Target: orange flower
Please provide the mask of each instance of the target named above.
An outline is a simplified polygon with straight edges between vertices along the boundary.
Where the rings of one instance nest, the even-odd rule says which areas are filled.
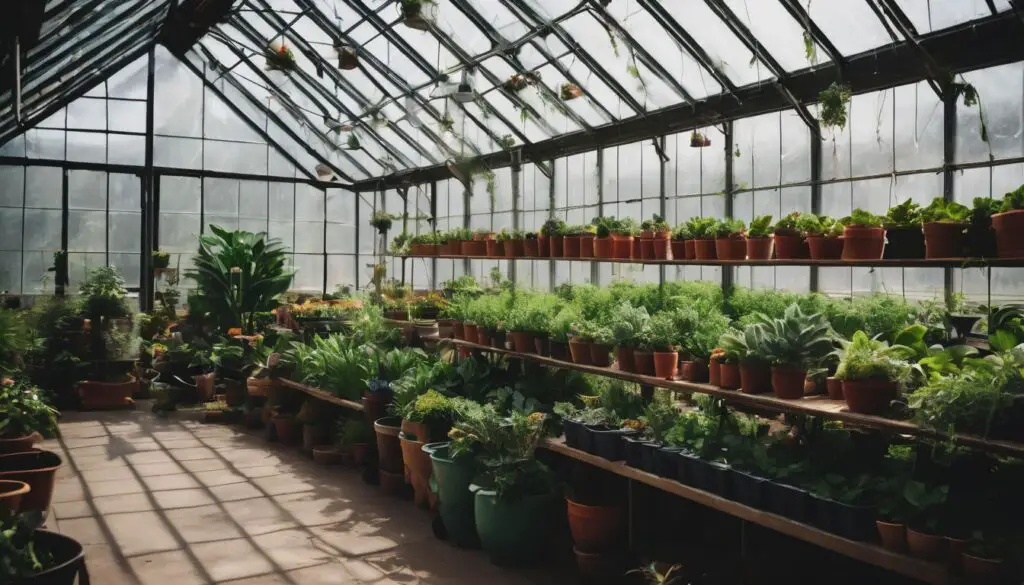
[[[236,327],[228,329],[227,334],[229,336],[237,336],[242,334],[242,330],[238,327]]]
[[[13,378],[9,377],[4,377],[2,381],[2,385],[5,386],[10,386],[14,385],[15,382]]]

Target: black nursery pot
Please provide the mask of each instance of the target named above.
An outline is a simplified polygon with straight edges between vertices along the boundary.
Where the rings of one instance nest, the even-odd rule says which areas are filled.
[[[15,579],[12,585],[73,585],[78,577],[80,583],[89,583],[88,576],[84,560],[84,550],[82,545],[76,540],[61,534],[45,530],[36,530],[32,537],[35,549],[47,551],[53,556],[53,566],[30,577]]]
[[[915,228],[886,228],[887,243],[883,254],[883,259],[919,259],[925,257],[925,244],[923,232],[920,226]]]
[[[677,461],[681,449],[677,447],[662,447],[656,451],[654,474],[667,479],[678,480],[678,470]]]
[[[859,506],[835,502],[833,508],[833,528],[836,533],[851,540],[860,541],[869,541],[874,540],[877,534],[876,517],[876,509],[872,506]]]
[[[506,333],[503,331],[491,331],[491,347],[501,349],[505,349],[506,337]]]
[[[809,493],[804,490],[784,484],[769,481],[764,484],[766,499],[769,505],[769,510],[773,513],[801,523],[809,523],[811,516],[811,503]]]
[[[832,533],[837,533],[834,524],[834,508],[837,502],[810,492],[809,495],[813,512],[811,516],[812,524],[816,527],[824,531]]]
[[[995,233],[989,221],[987,225],[970,224],[967,230],[968,253],[970,257],[997,257],[997,251]]]
[[[732,485],[733,495],[736,501],[753,508],[762,509],[766,507],[765,486],[768,480],[763,478],[739,471],[733,469],[732,480]]]
[[[641,453],[642,459],[640,468],[649,473],[657,474],[657,464],[660,450],[663,446],[659,443],[653,442],[646,442],[641,444]]]
[[[689,483],[698,489],[727,498],[731,498],[731,479],[732,471],[730,466],[724,463],[707,461],[695,457],[690,464],[691,479]]]
[[[677,473],[676,478],[680,483],[698,488],[698,475],[703,473],[703,461],[695,455],[685,450],[680,450],[676,462]]]
[[[644,439],[635,437],[625,436],[622,439],[624,450],[626,465],[639,469],[643,469],[643,453],[646,442]]]
[[[624,437],[637,435],[636,430],[616,428],[604,425],[586,428],[591,433],[593,437],[593,449],[592,453],[610,461],[621,461],[626,458]]]
[[[583,425],[577,421],[567,419],[563,419],[563,431],[565,438],[565,444],[572,448],[580,449],[581,437],[583,430]]]

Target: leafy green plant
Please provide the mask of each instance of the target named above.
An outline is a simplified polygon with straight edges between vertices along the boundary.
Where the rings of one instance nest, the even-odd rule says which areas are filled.
[[[747,235],[748,238],[767,238],[772,232],[772,221],[773,217],[770,215],[757,216],[752,220]]]
[[[921,481],[911,480],[905,483],[903,489],[903,496],[907,504],[908,522],[911,527],[932,534],[937,534],[939,530],[939,524],[942,517],[941,511],[945,507],[948,497],[949,485],[932,486]]]
[[[645,220],[641,223],[641,231],[646,232],[652,232],[659,233],[669,231],[670,227],[667,221],[661,216],[657,214],[654,214],[651,219]]]
[[[645,307],[635,307],[627,301],[623,301],[614,308],[611,314],[611,329],[616,346],[632,348],[645,345],[649,334],[648,327],[651,318]]]
[[[774,233],[778,235],[786,235],[791,236],[804,235],[805,231],[804,227],[800,225],[801,221],[805,221],[809,218],[817,219],[814,215],[802,212],[793,212],[780,218],[773,228]]]
[[[710,239],[715,237],[717,233],[718,225],[721,221],[716,218],[712,217],[694,217],[687,221],[686,226],[693,239]]]
[[[103,319],[110,319],[123,317],[128,315],[128,309],[126,301],[127,292],[125,286],[125,282],[116,267],[105,266],[90,270],[85,281],[80,288],[80,295],[85,298],[84,312],[86,317],[94,320],[98,324]]]
[[[677,326],[676,320],[672,314],[667,312],[656,313],[650,320],[648,328],[649,346],[654,351],[660,352],[677,351],[681,342],[681,334]]]
[[[1001,203],[999,210],[1001,212],[1005,212],[1024,209],[1024,185],[1022,185],[1016,189],[1005,194]]]
[[[970,209],[963,205],[955,202],[945,200],[941,197],[935,197],[928,206],[921,210],[921,220],[926,223],[931,222],[962,223],[966,223],[971,213]]]
[[[850,216],[845,217],[838,221],[844,226],[853,227],[882,227],[884,222],[882,217],[878,216],[860,208],[853,210]]]
[[[53,555],[48,551],[38,549],[33,539],[34,532],[42,526],[43,514],[41,510],[0,517],[0,575],[5,583],[26,580],[48,568],[53,564]]]
[[[994,427],[1004,421],[1019,397],[1004,390],[1005,379],[983,370],[971,369],[962,373],[938,377],[925,386],[914,391],[908,398],[908,404],[914,413],[914,419],[918,424],[943,431],[954,430],[988,436]]]
[[[37,346],[35,335],[26,322],[23,313],[8,309],[0,309],[0,373],[10,372],[20,368],[23,364],[25,354]]]
[[[841,130],[845,128],[847,121],[847,110],[852,94],[850,87],[834,81],[829,87],[822,91],[819,95],[820,110],[819,121],[823,128],[837,127]]]
[[[555,342],[566,343],[573,331],[573,325],[583,317],[576,306],[569,305],[567,306],[562,306],[551,320],[548,328],[548,332],[550,340]]]
[[[741,237],[746,231],[746,225],[742,220],[736,219],[726,219],[718,222],[714,229],[714,237],[719,238],[726,238]]]
[[[555,236],[564,235],[566,231],[566,223],[562,220],[558,218],[548,218],[543,225],[541,229],[541,233],[546,236]]]
[[[693,235],[688,224],[684,223],[674,228],[671,235],[671,240],[682,241],[693,239]]]
[[[18,380],[12,380],[11,384],[0,386],[0,437],[22,437],[37,432],[46,437],[54,436],[57,431],[57,411],[48,404],[40,395],[38,389]]]
[[[801,311],[799,305],[793,304],[786,311],[783,317],[778,319],[770,319],[765,321],[764,335],[761,339],[761,347],[757,348],[757,353],[764,356],[771,364],[794,366],[805,370],[818,366],[827,355],[834,350],[834,337],[827,319],[822,314],[806,314]]]
[[[890,207],[886,214],[884,223],[887,228],[904,229],[920,227],[922,221],[921,208],[916,202],[909,198],[902,203]]]
[[[392,227],[394,220],[401,219],[401,216],[388,213],[382,210],[378,210],[373,213],[370,219],[370,225],[376,229],[381,234],[386,234],[388,230]]]
[[[752,323],[740,329],[730,329],[723,334],[719,341],[719,346],[731,357],[742,363],[767,363],[769,358],[765,350],[766,326],[762,323]]]
[[[885,380],[902,383],[909,381],[912,371],[911,365],[903,358],[900,350],[881,340],[869,338],[863,331],[857,331],[850,342],[840,341],[843,346],[840,354],[840,360],[835,377],[841,380]]]

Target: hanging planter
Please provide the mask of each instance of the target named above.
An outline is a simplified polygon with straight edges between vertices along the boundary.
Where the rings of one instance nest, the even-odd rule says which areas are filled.
[[[521,74],[515,74],[511,76],[502,84],[502,88],[511,93],[517,93],[540,82],[541,76],[540,72],[527,71]]]
[[[358,150],[361,148],[361,144],[358,138],[355,134],[350,134],[347,140],[346,147],[347,150]]]
[[[569,101],[577,98],[583,95],[581,88],[577,85],[572,83],[565,83],[561,85],[560,92],[560,99],[563,101]]]
[[[338,68],[344,70],[353,70],[357,68],[359,64],[356,48],[348,45],[340,44],[334,47],[338,54]]]
[[[297,64],[294,54],[282,41],[274,41],[269,46],[265,52],[265,70],[270,71],[278,71],[289,72],[295,70]]]
[[[690,139],[690,148],[702,148],[711,146],[711,140],[707,136],[702,133],[697,131],[692,131]]]
[[[436,3],[432,0],[401,0],[401,10],[404,24],[408,27],[417,30],[425,31],[429,30],[431,25],[436,19]]]

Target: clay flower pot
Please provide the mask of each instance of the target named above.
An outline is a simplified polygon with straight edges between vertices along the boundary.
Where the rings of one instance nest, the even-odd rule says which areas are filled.
[[[655,257],[653,234],[649,234],[648,237],[644,238],[642,233],[641,238],[634,240],[634,246],[639,245],[640,254],[634,256],[634,258],[647,260],[654,259]]]
[[[0,517],[17,514],[20,511],[22,498],[29,493],[31,489],[30,485],[22,481],[10,480],[0,480]]]
[[[594,258],[594,245],[596,237],[591,234],[580,236],[580,245],[579,258]]]
[[[513,259],[517,257],[517,248],[516,250],[515,240],[504,240],[502,243],[503,254],[504,258],[509,259]]]
[[[721,370],[721,364],[717,357],[712,357],[709,361],[708,370],[709,374],[708,383],[714,386],[721,386],[721,378],[720,374]]]
[[[403,433],[400,437],[403,459],[409,473],[409,482],[412,486],[415,494],[414,501],[416,505],[433,505],[433,500],[437,497],[432,494],[430,487],[430,477],[432,470],[432,464],[429,453],[422,449],[426,442],[407,439]]]
[[[739,364],[720,363],[720,382],[719,386],[724,389],[739,389],[741,386],[741,378]]]
[[[606,553],[617,549],[625,540],[627,534],[625,513],[621,507],[595,506],[580,504],[566,497],[568,518],[573,541],[577,550],[588,553]]]
[[[687,260],[692,260],[697,258],[696,253],[696,240],[691,239],[684,241],[684,253],[683,258]]]
[[[581,251],[581,237],[577,235],[569,236],[568,235],[563,237],[563,245],[561,257],[568,258],[579,258]]]
[[[678,352],[673,351],[669,352],[657,352],[653,352],[655,376],[663,379],[672,380],[676,377],[678,368]]]
[[[569,348],[573,364],[592,365],[592,360],[590,346],[590,342],[577,337],[571,337],[569,341]]]
[[[463,241],[460,248],[461,254],[465,256],[471,256],[482,257],[487,255],[487,240],[473,240],[471,241]]]
[[[125,382],[111,382],[83,381],[78,383],[78,392],[82,410],[118,409],[133,406],[132,396],[139,391],[139,383],[136,379]]]
[[[26,452],[31,450],[36,438],[34,434],[18,436],[13,437],[5,436],[0,437],[0,454],[11,453],[17,453]]]
[[[907,550],[907,536],[905,524],[890,523],[877,520],[876,524],[882,545],[886,549],[896,552],[905,553]]]
[[[1024,258],[1024,210],[1013,210],[992,215],[992,225],[995,235],[998,257],[1003,258]]]
[[[683,260],[687,259],[686,254],[686,245],[687,241],[681,240],[671,240],[670,245],[673,260]]]
[[[681,362],[681,366],[680,377],[685,380],[696,383],[708,383],[710,375],[710,367],[708,363],[702,359],[696,360],[686,360]]]
[[[563,247],[564,235],[548,236],[549,246],[549,256],[552,258],[558,258],[563,256]]]
[[[521,353],[534,353],[535,349],[534,344],[534,338],[532,334],[528,332],[516,331],[507,333],[511,340],[514,351]]]
[[[549,355],[552,359],[565,362],[572,362],[568,343],[550,340],[548,342],[548,347]]]
[[[406,419],[402,419],[400,428],[401,434],[411,440],[426,442],[430,442],[430,431],[429,427],[426,423],[419,421],[414,421]]]
[[[938,561],[943,559],[947,553],[948,547],[946,539],[942,536],[929,534],[917,531],[908,527],[906,533],[908,547],[911,555],[922,559]]]
[[[276,433],[278,441],[284,444],[297,444],[301,439],[300,426],[294,416],[285,414],[278,414],[273,416],[272,420]]]
[[[478,326],[475,324],[463,322],[463,335],[462,339],[469,342],[473,343],[477,343]]]
[[[741,236],[739,237],[717,238],[715,241],[715,248],[717,259],[722,260],[744,260],[746,256],[746,239]]]
[[[925,257],[929,259],[960,258],[964,257],[966,252],[967,238],[966,231],[969,224],[961,223],[939,222],[927,222],[923,224],[926,253]]]
[[[653,352],[635,349],[633,352],[633,361],[636,373],[648,376],[655,376],[654,359]]]
[[[403,455],[399,438],[401,430],[401,420],[397,417],[384,417],[374,422],[379,463],[379,469],[383,472],[402,474],[404,469]],[[384,488],[384,477],[381,482]]]
[[[546,335],[535,335],[533,339],[534,343],[534,349],[537,354],[545,357],[549,356],[549,352],[548,339]]]
[[[612,234],[613,246],[613,257],[617,259],[629,259],[633,258],[633,248],[634,238],[632,235],[616,234]]]
[[[874,260],[881,259],[884,251],[885,241],[885,229],[877,227],[846,226],[844,230],[843,237],[844,244],[842,256],[842,260]]]
[[[537,257],[539,253],[538,242],[537,238],[528,238],[523,240],[523,248],[525,257]]]
[[[770,260],[772,257],[774,243],[771,237],[765,237],[761,238],[746,238],[746,258],[752,260]]]
[[[692,240],[694,243],[695,255],[695,259],[700,260],[713,260],[717,259],[716,240],[712,239],[702,239],[698,240]]]
[[[639,260],[644,259],[644,253],[642,243],[639,238],[633,237],[632,243],[630,251],[630,255],[632,259]],[[653,251],[650,252],[653,254]],[[647,257],[651,258],[652,256]]]
[[[489,346],[491,342],[491,334],[486,328],[478,326],[477,329],[477,337],[476,342],[480,345]]]
[[[897,383],[886,380],[872,380],[842,380],[842,390],[848,409],[852,412],[864,414],[876,414],[886,409],[892,400],[896,399],[898,392]]]
[[[489,258],[498,258],[503,257],[503,251],[502,242],[495,240],[487,240],[485,244],[486,244],[486,253]]]
[[[842,380],[829,376],[831,377],[826,378],[826,390],[830,399],[835,400],[844,400],[844,397],[842,387]]]
[[[29,492],[21,494],[20,511],[49,511],[55,485],[55,474],[62,464],[61,458],[54,452],[37,450],[27,452],[0,455],[0,480],[21,482],[29,486]]]
[[[776,259],[785,260],[806,259],[810,258],[808,245],[803,236],[790,234],[777,234],[774,235],[774,246]]]
[[[618,365],[618,369],[624,372],[636,373],[636,367],[634,359],[634,352],[633,348],[620,346],[616,348],[616,361]]]
[[[785,399],[799,399],[804,397],[804,384],[806,377],[806,371],[796,367],[788,366],[773,366],[771,369],[771,386],[774,393],[778,398]]]
[[[341,463],[343,458],[342,452],[339,447],[332,445],[321,445],[313,448],[312,451],[314,462],[320,465],[336,465]]]
[[[739,364],[740,382],[741,391],[745,394],[759,394],[771,392],[772,388],[771,383],[771,374],[769,366],[759,363],[748,362]]]
[[[590,348],[591,361],[592,365],[602,367],[607,367],[611,365],[611,360],[610,355],[613,349],[611,345],[591,343]]]
[[[675,258],[673,242],[664,238],[655,238],[652,242],[653,259],[660,260],[665,260]]]
[[[614,241],[610,236],[603,238],[596,238],[594,242],[594,256],[597,258],[608,259],[613,257],[614,251]]]
[[[810,250],[810,255],[811,259],[820,260],[837,260],[842,258],[844,243],[843,239],[835,236],[827,237],[819,235],[807,236],[807,243]]]
[[[1003,561],[1000,559],[989,559],[980,557],[966,553],[961,554],[961,564],[964,577],[964,582],[974,585],[993,585],[1003,582]]]
[[[546,258],[550,256],[549,247],[550,245],[548,236],[540,235],[540,233],[537,237],[537,257]]]

